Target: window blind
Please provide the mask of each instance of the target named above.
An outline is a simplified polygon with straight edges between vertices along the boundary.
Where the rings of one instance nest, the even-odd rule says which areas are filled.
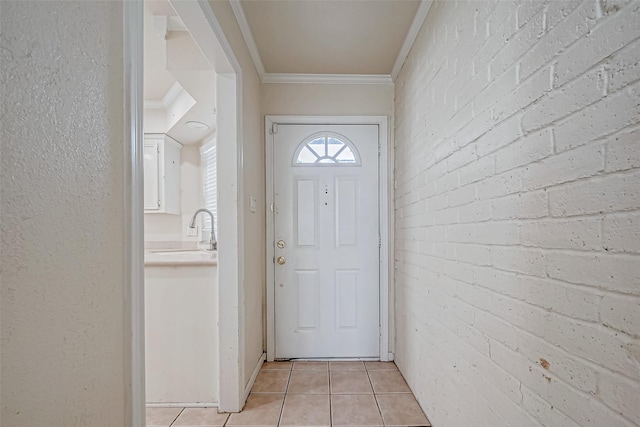
[[[215,140],[202,146],[201,151],[201,157],[203,184],[203,199],[205,208],[209,210],[213,213],[215,220],[215,228],[214,230],[217,236],[217,182],[216,148],[216,147]],[[211,230],[211,218],[207,215],[203,215],[204,220],[203,225],[203,230]]]

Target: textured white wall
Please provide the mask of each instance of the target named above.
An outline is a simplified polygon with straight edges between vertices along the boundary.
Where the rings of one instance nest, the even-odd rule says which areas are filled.
[[[124,204],[123,83],[123,15],[121,2],[57,2],[1,1],[0,5],[1,27],[1,123],[2,305],[1,380],[2,424],[10,427],[57,426],[127,426],[125,389],[132,379],[126,377],[125,330]]]
[[[434,426],[640,426],[640,66],[640,1],[435,1],[396,84],[396,196],[395,201],[396,263],[397,363]]]

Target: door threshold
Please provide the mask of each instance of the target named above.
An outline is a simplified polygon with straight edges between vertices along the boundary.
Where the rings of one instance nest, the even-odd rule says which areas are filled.
[[[378,361],[382,360],[378,357],[367,357],[359,358],[361,357],[345,358],[324,358],[320,357],[321,358],[276,358],[275,361],[279,362],[294,361],[298,361],[302,362],[304,361],[317,362],[321,362],[325,361],[330,362],[347,361]]]

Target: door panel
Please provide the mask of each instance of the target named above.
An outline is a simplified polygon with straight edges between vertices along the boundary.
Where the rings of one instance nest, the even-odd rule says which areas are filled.
[[[297,179],[297,197],[294,204],[297,215],[297,236],[298,246],[315,246],[316,242],[316,221],[317,179]]]
[[[312,330],[317,328],[318,298],[318,271],[296,271],[298,302],[298,330]]]
[[[336,221],[335,225],[336,241],[336,246],[353,246],[357,244],[356,240],[357,228],[358,180],[352,177],[339,177],[335,179],[336,211]]]
[[[357,328],[357,318],[358,308],[357,304],[358,278],[358,270],[351,270],[349,271],[337,271],[335,283],[336,285],[336,297],[337,317],[336,321],[338,329],[353,328]]]
[[[274,141],[274,234],[276,242],[282,240],[285,247],[275,247],[275,358],[379,357],[379,272],[378,125],[279,125]]]

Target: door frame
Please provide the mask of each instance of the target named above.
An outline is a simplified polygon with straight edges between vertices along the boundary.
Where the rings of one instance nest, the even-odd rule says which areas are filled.
[[[218,182],[219,201],[228,207],[219,213],[219,221],[225,224],[225,230],[218,238],[221,244],[218,251],[218,282],[233,284],[219,289],[218,314],[220,319],[218,343],[219,351],[219,377],[211,380],[219,380],[219,395],[218,410],[225,412],[240,412],[246,400],[242,361],[244,357],[243,333],[240,327],[243,317],[242,296],[244,260],[244,225],[237,212],[242,212],[244,194],[242,182],[243,174],[243,96],[242,69],[218,20],[207,0],[177,2],[171,1],[196,43],[200,47],[205,58],[213,64],[217,75],[218,117],[224,117],[225,125],[218,128],[219,137],[224,133],[227,143],[218,152],[218,175],[226,178]],[[125,268],[125,353],[128,358],[124,368],[125,374],[130,380],[125,389],[126,409],[124,426],[145,427],[145,405],[144,275],[143,164],[143,131],[142,127],[143,101],[143,0],[123,1],[123,38],[124,130],[125,170],[124,230],[126,242],[123,255]]]
[[[268,361],[273,361],[275,356],[275,253],[274,222],[275,218],[273,210],[274,198],[274,135],[272,131],[274,124],[281,125],[378,125],[379,151],[379,225],[380,229],[379,308],[379,352],[381,361],[389,361],[393,360],[390,344],[392,340],[390,325],[393,314],[392,294],[393,272],[389,267],[393,264],[392,236],[393,220],[393,187],[391,183],[393,167],[393,152],[389,148],[389,117],[385,116],[284,116],[266,115],[265,120],[265,134],[266,150],[265,154],[266,186],[266,244],[267,266],[266,301],[266,356]]]

